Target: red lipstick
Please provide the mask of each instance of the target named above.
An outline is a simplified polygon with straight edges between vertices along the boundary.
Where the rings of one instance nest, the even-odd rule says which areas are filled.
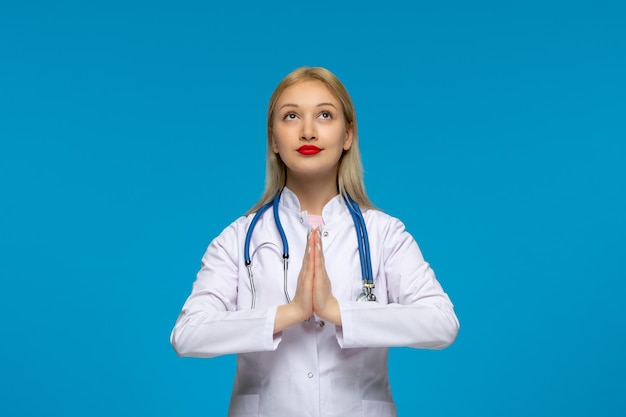
[[[318,153],[322,150],[321,149],[315,146],[311,145],[304,145],[297,149],[300,154],[305,155],[313,155]]]

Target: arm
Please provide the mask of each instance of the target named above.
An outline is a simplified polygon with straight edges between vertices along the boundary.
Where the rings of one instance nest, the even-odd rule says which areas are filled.
[[[202,259],[202,265],[193,285],[192,292],[186,301],[178,318],[170,338],[173,347],[179,356],[212,357],[225,354],[275,350],[281,340],[280,335],[274,336],[274,322],[276,315],[276,307],[261,308],[237,311],[238,285],[239,270],[237,261],[239,254],[237,228],[245,226],[242,220],[231,225],[210,244]]]
[[[379,279],[385,279],[387,284],[387,294],[379,294],[380,297],[387,295],[389,304],[349,301],[340,301],[342,326],[337,328],[338,341],[343,348],[358,347],[378,347],[405,346],[417,348],[442,349],[454,342],[458,332],[459,323],[450,300],[436,279],[433,271],[425,261],[416,243],[410,234],[406,232],[402,223],[392,217],[384,231],[376,234],[376,239],[382,239],[382,247],[380,259]]]

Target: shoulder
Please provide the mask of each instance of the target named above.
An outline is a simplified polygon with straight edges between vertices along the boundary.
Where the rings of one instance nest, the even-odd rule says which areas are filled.
[[[401,220],[382,211],[377,209],[368,209],[363,212],[367,227],[368,226],[378,230],[391,231],[399,231],[401,232],[405,230],[405,225]]]
[[[379,210],[367,210],[364,214],[371,244],[378,246],[386,258],[401,253],[414,259],[423,259],[422,255],[416,240],[412,234],[408,232],[404,223],[399,219]]]
[[[408,232],[404,223],[400,219],[378,209],[369,209],[364,212],[364,216],[368,232],[369,237],[381,241],[383,245],[388,246],[402,245],[408,243],[415,242],[413,235]]]
[[[218,235],[214,237],[211,243],[213,245],[218,245],[224,247],[229,247],[237,244],[242,239],[253,215],[241,216],[237,218],[225,227]]]
[[[208,246],[205,252],[205,257],[210,256],[217,256],[221,257],[228,256],[235,262],[240,257],[240,253],[243,247],[243,243],[245,239],[246,231],[253,215],[243,216],[238,217],[224,228],[218,235],[213,237]]]

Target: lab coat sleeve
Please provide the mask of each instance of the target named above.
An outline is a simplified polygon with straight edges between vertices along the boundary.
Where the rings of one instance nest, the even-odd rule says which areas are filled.
[[[383,239],[383,246],[380,251],[381,263],[379,279],[386,279],[388,304],[370,302],[340,301],[340,310],[342,325],[337,327],[337,338],[341,348],[366,347],[381,347],[404,346],[416,348],[442,349],[450,345],[456,338],[459,327],[459,323],[448,295],[444,292],[429,264],[424,259],[418,245],[399,220],[390,217],[387,225],[380,234]]]
[[[276,350],[281,338],[281,334],[273,335],[276,307],[249,309],[237,311],[239,265],[237,261],[239,256],[237,229],[242,226],[235,222],[220,234],[209,246],[202,259],[202,264],[192,288],[191,294],[185,302],[170,337],[171,344],[179,356],[212,357],[227,354]]]

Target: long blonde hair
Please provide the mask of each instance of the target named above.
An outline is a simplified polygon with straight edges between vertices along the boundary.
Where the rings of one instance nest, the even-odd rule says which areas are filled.
[[[355,108],[348,92],[339,79],[327,69],[320,67],[301,67],[288,74],[278,85],[270,98],[267,117],[266,185],[261,198],[246,214],[255,213],[260,207],[269,202],[281,191],[286,182],[286,166],[277,153],[274,153],[272,145],[272,134],[275,106],[281,94],[289,87],[300,82],[314,80],[322,82],[328,89],[341,103],[346,125],[353,133],[351,148],[344,152],[339,161],[338,177],[337,181],[340,194],[349,196],[363,208],[374,208],[366,193],[363,178],[363,170],[358,143],[357,125]]]

